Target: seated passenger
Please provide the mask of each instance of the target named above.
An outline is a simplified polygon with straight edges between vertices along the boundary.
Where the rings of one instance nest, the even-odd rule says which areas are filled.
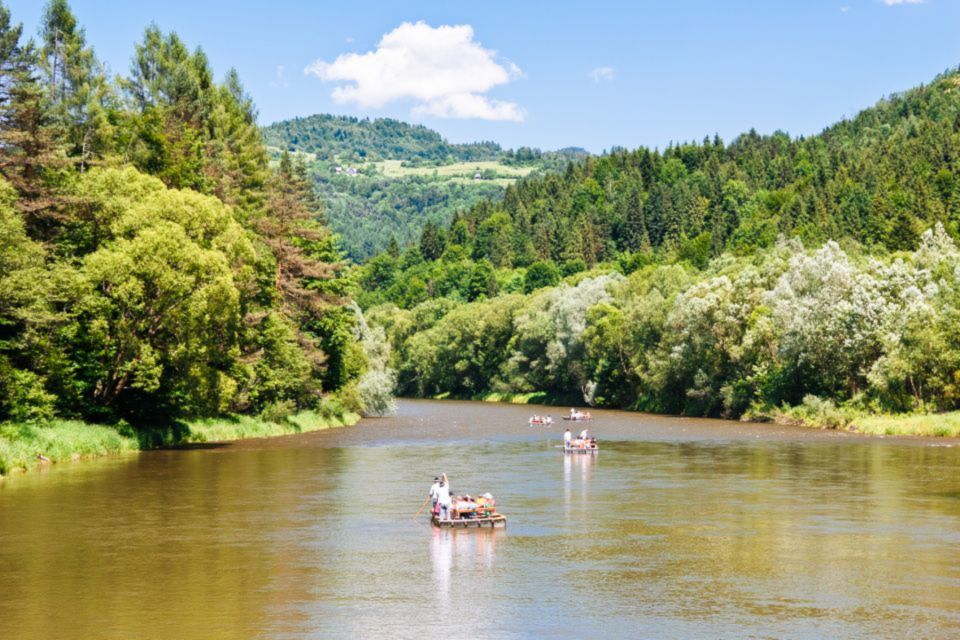
[[[484,496],[483,515],[486,517],[490,517],[496,513],[496,504],[491,494],[487,493]]]

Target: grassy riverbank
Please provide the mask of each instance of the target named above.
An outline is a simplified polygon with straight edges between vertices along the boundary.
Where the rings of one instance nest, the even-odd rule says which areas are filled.
[[[278,421],[270,421],[248,416],[228,416],[220,418],[180,422],[168,428],[136,431],[128,425],[111,426],[90,424],[79,421],[55,420],[43,425],[0,423],[0,477],[15,471],[26,471],[39,465],[119,454],[181,444],[279,436],[352,425],[361,419],[358,414],[350,412],[327,412],[305,411]],[[45,457],[47,461],[39,460],[38,455]]]
[[[874,414],[846,407],[838,407],[831,402],[808,395],[801,405],[748,414],[745,419],[759,421],[771,421],[776,423],[824,429],[845,430],[869,435],[896,436],[960,437],[960,412],[900,414]]]
[[[116,427],[90,424],[78,421],[55,420],[43,426],[7,423],[0,425],[0,477],[16,470],[26,470],[39,464],[38,455],[43,455],[52,463],[118,454],[138,450],[141,446],[136,438],[121,433]]]
[[[185,442],[206,442],[280,436],[352,425],[359,421],[361,415],[351,412],[326,416],[314,411],[308,411],[293,415],[280,422],[265,421],[254,417],[242,416],[198,420],[188,423],[190,432]]]

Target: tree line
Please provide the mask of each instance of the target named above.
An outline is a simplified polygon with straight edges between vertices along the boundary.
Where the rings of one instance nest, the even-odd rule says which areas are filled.
[[[925,86],[895,95],[809,139],[748,132],[727,145],[717,138],[655,150],[616,151],[571,165],[563,172],[525,180],[507,189],[503,201],[484,201],[455,216],[447,227],[428,223],[416,244],[391,249],[368,261],[360,271],[361,300],[373,325],[382,326],[391,340],[400,393],[423,396],[546,392],[556,397],[582,396],[596,405],[713,416],[767,415],[783,407],[835,405],[864,412],[942,411],[960,409],[956,372],[960,367],[960,275],[957,246],[960,215],[956,177],[960,155],[960,73],[951,70]]]
[[[322,224],[322,212],[304,164],[286,153],[271,165],[252,103],[233,69],[218,83],[202,49],[190,49],[177,35],[149,26],[134,51],[128,74],[110,79],[65,0],[50,0],[45,6],[38,40],[29,39],[0,3],[0,420],[39,421],[56,416],[144,424],[235,412],[279,416],[316,405],[332,392],[353,409],[363,404],[357,385],[370,368],[356,325],[356,314],[346,306],[348,284],[334,235]]]

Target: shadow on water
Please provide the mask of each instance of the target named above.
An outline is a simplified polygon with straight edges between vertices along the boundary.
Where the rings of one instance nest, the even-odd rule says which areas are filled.
[[[125,422],[117,426],[117,430],[122,435],[136,439],[141,450],[176,447],[184,444],[190,433],[189,427],[185,422],[174,420],[161,423],[139,423],[135,426]]]
[[[180,443],[162,446],[157,448],[164,450],[210,450],[226,448],[232,446],[233,442],[193,442],[191,443]]]

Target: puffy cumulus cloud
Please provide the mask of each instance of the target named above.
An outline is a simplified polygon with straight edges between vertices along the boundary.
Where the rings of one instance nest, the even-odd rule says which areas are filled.
[[[612,81],[614,77],[615,71],[613,67],[607,66],[597,66],[590,72],[590,76],[596,84],[602,81]]]
[[[352,103],[368,108],[379,108],[393,101],[409,99],[417,102],[414,113],[447,118],[472,118],[518,121],[524,120],[524,110],[515,103],[492,99],[482,94],[523,75],[515,64],[498,62],[496,51],[484,48],[474,40],[473,27],[466,25],[432,27],[422,22],[404,23],[382,37],[374,52],[341,54],[332,63],[317,59],[303,71],[326,82],[344,83],[334,89],[332,96],[337,102]]]

